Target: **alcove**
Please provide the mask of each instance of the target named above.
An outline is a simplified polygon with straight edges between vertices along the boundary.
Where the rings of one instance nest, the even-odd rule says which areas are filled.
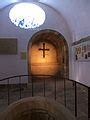
[[[69,75],[69,61],[68,50],[68,46],[66,41],[62,34],[58,33],[59,32],[52,30],[48,30],[49,29],[45,30],[42,30],[34,34],[30,40],[28,46],[28,71],[30,75],[57,75],[61,77],[68,77]]]

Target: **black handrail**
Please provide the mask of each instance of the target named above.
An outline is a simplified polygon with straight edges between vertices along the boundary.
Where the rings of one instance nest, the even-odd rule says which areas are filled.
[[[25,77],[25,76],[29,77],[32,76],[30,77],[37,76],[35,77],[41,76],[45,77],[43,76],[50,77],[48,76],[56,77],[53,75],[44,75],[46,74],[40,75],[41,74],[37,75],[17,75],[9,77],[8,77],[1,79],[0,80],[1,81],[5,81],[5,80],[14,78],[21,77]],[[86,85],[78,81],[73,80],[66,77],[60,77],[60,79],[67,79],[69,81],[75,82],[79,84],[88,88],[89,86]]]
[[[23,98],[22,97],[22,82],[21,81],[23,77],[29,77],[27,78],[32,80],[30,81],[31,87],[31,95],[33,98],[34,94],[34,80],[31,78],[36,77],[44,78],[43,79],[43,96],[46,97],[46,79],[49,77],[54,78],[55,82],[54,80],[54,98],[56,101],[58,97],[57,92],[57,82],[58,80],[57,76],[51,75],[14,75],[16,76],[7,77],[3,79],[0,80],[0,82],[4,81],[8,81],[6,83],[7,87],[8,91],[7,89],[8,95],[7,93],[8,99],[8,106],[10,103],[10,87],[11,83],[9,82],[14,78],[19,78],[19,89],[20,93],[19,91],[20,95],[19,93],[19,99]],[[67,91],[66,86],[66,81],[69,81],[73,83],[75,94],[74,92],[75,96],[74,94],[75,100],[74,98],[75,102],[75,108],[74,106],[75,113],[76,118],[77,116],[77,108],[78,110],[77,105],[77,97],[78,99],[77,92],[78,92],[77,89],[77,85],[80,85],[86,88],[87,88],[88,94],[88,109],[87,107],[88,111],[88,115],[86,116],[88,116],[88,120],[89,120],[90,116],[90,101],[89,103],[90,99],[90,87],[87,86],[81,83],[71,79],[67,78],[59,77],[59,79],[63,80],[64,90],[63,89],[64,93],[64,103],[66,108],[67,106],[67,102],[66,98],[67,94],[66,96],[67,92],[66,94]]]

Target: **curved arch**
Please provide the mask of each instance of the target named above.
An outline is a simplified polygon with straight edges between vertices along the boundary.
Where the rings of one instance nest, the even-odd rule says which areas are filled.
[[[43,97],[39,97],[41,96],[37,97],[32,97],[24,98],[15,102],[8,107],[5,111],[6,112],[3,112],[1,117],[2,119],[3,120],[26,120],[24,119],[29,120],[42,120],[40,119],[47,120],[47,119],[54,120],[75,120],[74,116],[62,105],[51,99],[51,100],[47,98]]]
[[[51,44],[53,46],[52,51],[55,47],[55,51],[53,51],[53,55],[54,54],[56,50],[56,54],[52,57],[53,62],[55,58],[56,55],[56,60],[54,61],[57,61],[57,63],[58,67],[53,68],[55,67],[53,65],[52,69],[56,69],[54,71],[56,70],[56,72],[48,72],[48,71],[47,69],[45,75],[46,73],[48,74],[50,73],[51,75],[55,73],[56,76],[58,73],[58,77],[60,74],[60,78],[61,76],[64,77],[68,77],[69,75],[69,54],[67,42],[62,34],[54,30],[46,29],[44,30],[42,30],[34,34],[32,37],[29,41],[28,46],[28,70],[29,74],[33,74],[32,70],[31,69],[31,60],[32,62],[31,57],[32,59],[31,53],[31,49],[33,45],[37,44],[38,47],[40,42],[42,43],[44,42],[48,45],[46,46],[51,46],[48,44]],[[51,71],[51,70],[49,67],[50,71]],[[41,74],[43,73],[44,74],[42,71]],[[41,70],[43,70],[42,68]],[[35,48],[34,49],[35,51]],[[39,75],[39,72],[38,73]]]

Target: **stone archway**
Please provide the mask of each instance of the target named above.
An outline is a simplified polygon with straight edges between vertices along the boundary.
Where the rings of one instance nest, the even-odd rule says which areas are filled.
[[[28,69],[29,75],[57,75],[61,77],[68,77],[69,75],[69,60],[68,51],[68,47],[67,43],[65,39],[61,34],[56,31],[52,30],[42,30],[38,32],[33,35],[29,42],[28,47]]]
[[[71,112],[67,110],[64,106],[59,103],[58,103],[55,101],[54,100],[43,97],[27,97],[29,98],[24,98],[15,102],[9,106],[8,107],[3,113],[2,111],[1,117],[0,115],[1,120],[75,120],[74,116],[70,113]]]

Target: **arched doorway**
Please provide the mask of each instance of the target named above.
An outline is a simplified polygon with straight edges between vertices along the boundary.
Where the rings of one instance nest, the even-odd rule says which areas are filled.
[[[56,31],[52,30],[48,30],[48,29],[46,30],[42,30],[34,34],[30,40],[28,46],[28,69],[29,75],[57,75],[61,77],[68,77],[69,75],[69,62],[68,47],[67,43],[65,39],[61,34]]]

